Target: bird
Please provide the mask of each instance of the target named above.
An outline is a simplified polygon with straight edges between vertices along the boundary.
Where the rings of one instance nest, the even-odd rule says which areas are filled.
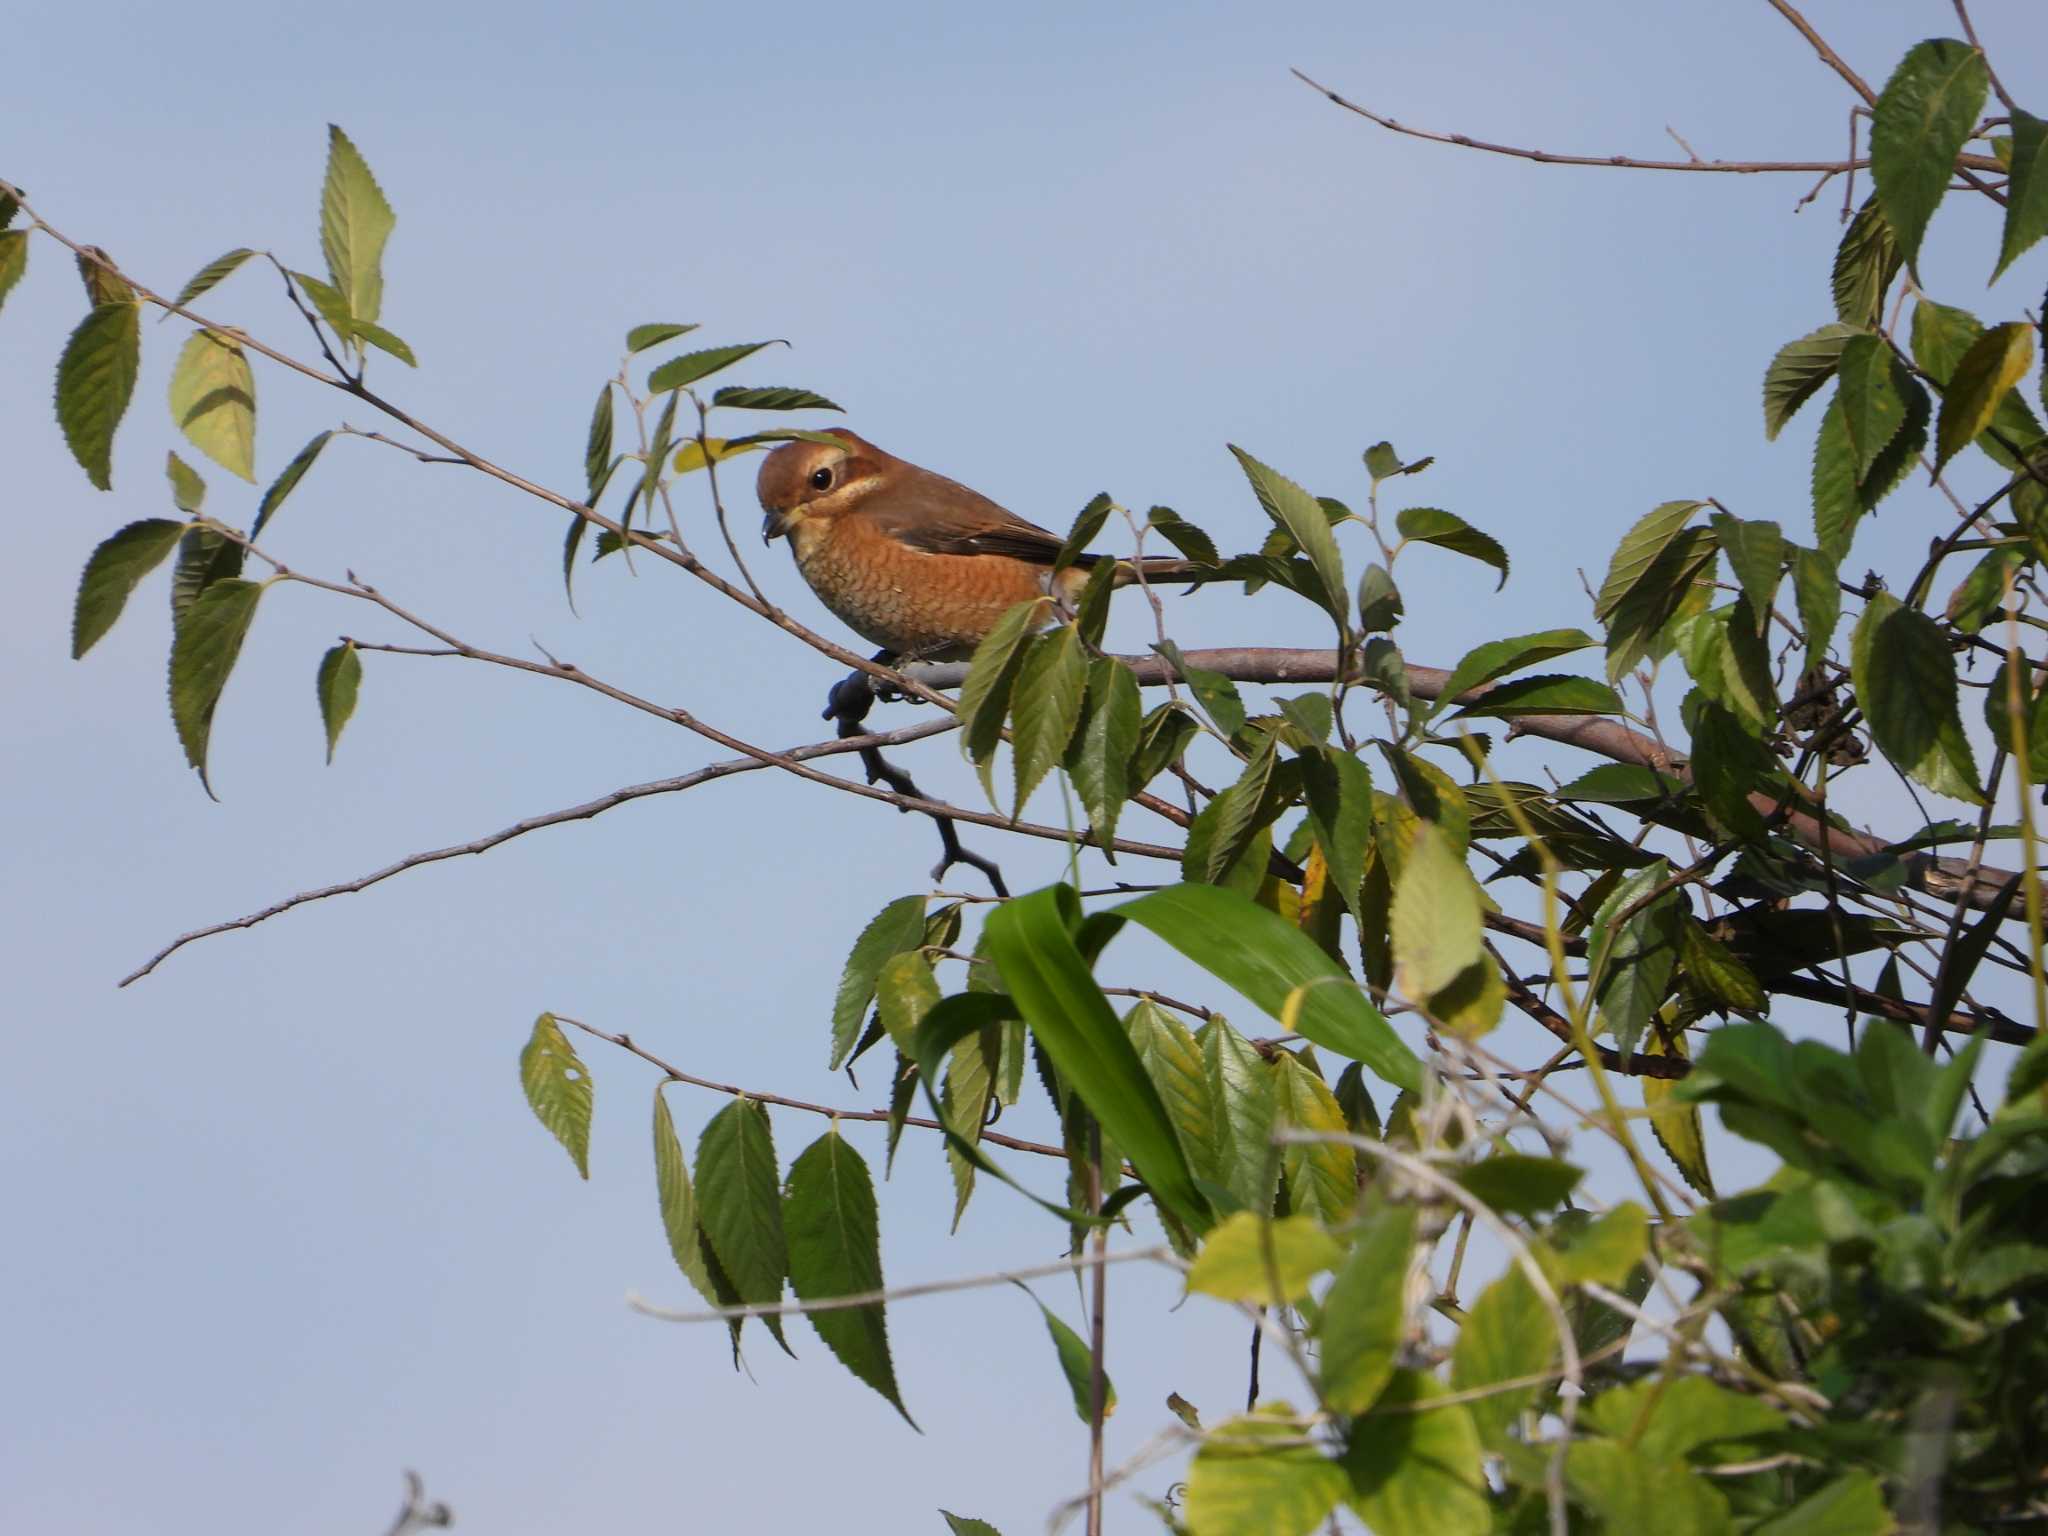
[[[1105,555],[1084,554],[1056,573],[1053,567],[1065,540],[958,482],[892,455],[846,428],[823,433],[832,443],[808,439],[786,443],[765,456],[756,481],[766,541],[787,537],[800,573],[827,608],[860,635],[883,648],[878,661],[964,660],[1014,605],[1047,595],[1070,608]],[[1178,581],[1217,578],[1223,567],[1185,559],[1116,560],[1114,583],[1121,587],[1141,578]],[[1040,627],[1058,617],[1048,603]]]

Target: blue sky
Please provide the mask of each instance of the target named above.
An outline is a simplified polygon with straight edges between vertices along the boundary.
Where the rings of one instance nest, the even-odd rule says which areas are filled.
[[[1672,155],[1667,124],[1709,158],[1830,157],[1841,148],[1848,97],[1766,6],[1474,3],[1451,6],[820,7],[270,6],[37,8],[20,19],[0,173],[161,290],[238,243],[311,267],[326,122],[348,128],[397,208],[384,315],[424,364],[378,377],[412,411],[521,473],[576,489],[590,402],[633,322],[697,320],[707,341],[790,338],[735,378],[821,390],[869,437],[1058,528],[1095,492],[1175,507],[1236,548],[1264,531],[1226,441],[1325,493],[1362,500],[1361,448],[1381,438],[1440,460],[1413,492],[1500,536],[1516,562],[1506,591],[1447,554],[1403,557],[1409,657],[1446,666],[1481,638],[1590,621],[1581,581],[1650,505],[1701,494],[1805,531],[1811,421],[1762,442],[1757,383],[1775,348],[1825,320],[1836,195],[1795,213],[1806,180],[1560,170],[1391,138],[1294,82],[1289,65],[1408,121],[1557,149]],[[127,992],[112,983],[176,932],[723,753],[581,692],[449,662],[371,656],[359,711],[332,768],[323,768],[312,671],[336,632],[403,638],[345,604],[301,589],[272,592],[215,726],[212,805],[182,764],[162,704],[162,578],[83,664],[67,659],[72,582],[92,547],[123,521],[165,514],[163,394],[177,328],[152,329],[110,496],[87,487],[48,416],[48,371],[80,309],[74,278],[45,242],[0,319],[0,453],[13,512],[1,681],[13,1106],[0,1125],[13,1260],[0,1270],[10,1386],[0,1417],[0,1526],[116,1533],[380,1529],[409,1464],[472,1530],[936,1529],[940,1504],[1027,1532],[1083,1480],[1085,1447],[1030,1303],[1006,1289],[904,1304],[890,1321],[916,1437],[797,1327],[800,1364],[756,1345],[736,1378],[720,1332],[648,1322],[622,1296],[683,1301],[657,1222],[646,1141],[652,1071],[597,1045],[593,1182],[582,1186],[518,1097],[515,1056],[543,1007],[625,1031],[703,1076],[859,1108],[880,1100],[823,1071],[830,997],[845,948],[884,899],[925,886],[930,830],[881,808],[757,774],[634,807],[195,946]],[[579,576],[580,620],[560,599],[559,515],[472,476],[348,440],[334,444],[277,523],[277,552],[309,572],[353,570],[479,644],[547,650],[769,745],[809,741],[833,666],[668,572],[611,561]],[[1133,1267],[1113,1287],[1114,1459],[1158,1428],[1171,1390],[1220,1418],[1242,1392],[1242,1327]],[[898,1283],[1044,1261],[1062,1238],[1013,1196],[984,1188],[952,1238],[944,1164],[934,1144],[908,1147],[882,1203],[887,1268]],[[1937,296],[2009,319],[2041,292],[2040,250],[1986,296],[1983,211],[1938,222],[1922,271]],[[1834,1],[1809,14],[1876,81],[1911,41],[1953,29],[1947,5]],[[1173,607],[1182,644],[1321,642],[1306,608],[1203,594]],[[260,368],[258,481],[316,430],[368,414]],[[1980,0],[1978,26],[2021,100],[2048,98],[2048,14],[2025,0]],[[1857,560],[1894,566],[1919,552],[1945,505],[1918,485],[1889,502]],[[208,311],[299,348],[276,283],[250,267]],[[780,552],[743,546],[775,599],[836,635]],[[1113,952],[1122,980],[1186,978],[1129,937]],[[245,522],[256,494],[208,466],[213,512]],[[1057,875],[1051,850],[1001,850],[1018,885]],[[973,793],[943,742],[916,760],[937,786]],[[686,1138],[722,1102],[670,1089]],[[785,1160],[823,1126],[777,1114]],[[1497,1043],[1532,1060],[1543,1039],[1511,1018]],[[1875,782],[1858,814],[1898,817],[1904,797]],[[1130,604],[1111,638],[1141,648],[1150,622]],[[1039,1293],[1078,1319],[1070,1285]]]

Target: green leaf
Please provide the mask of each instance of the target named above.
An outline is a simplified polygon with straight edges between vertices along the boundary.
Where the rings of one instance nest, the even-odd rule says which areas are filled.
[[[407,343],[391,331],[373,323],[357,318],[352,327],[352,333],[355,337],[372,345],[412,367],[417,367],[416,357]]]
[[[212,794],[206,766],[211,727],[221,693],[237,659],[263,590],[263,584],[236,579],[220,581],[205,589],[176,626],[170,660],[170,701],[174,725],[189,764],[199,772],[203,786]]]
[[[1793,1506],[1753,1527],[1750,1536],[1885,1536],[1898,1528],[1886,1505],[1880,1483],[1867,1471],[1849,1471],[1840,1475]]]
[[[1589,967],[1603,1025],[1613,1032],[1616,1050],[1625,1055],[1633,1052],[1651,1018],[1668,996],[1681,942],[1681,922],[1687,911],[1681,891],[1668,890],[1624,920],[1622,915],[1672,876],[1668,863],[1661,858],[1620,880],[1594,919]]]
[[[1732,711],[1757,736],[1777,725],[1778,707],[1767,644],[1751,613],[1746,597],[1729,608],[1718,609],[1680,621],[1673,629],[1685,666],[1704,696]]]
[[[1218,887],[1182,884],[1144,895],[1111,910],[1146,928],[1262,1009],[1317,1045],[1361,1063],[1398,1089],[1420,1090],[1421,1064],[1351,977],[1311,939],[1267,909]]]
[[[771,345],[788,343],[771,340],[755,343],[730,345],[686,353],[659,365],[649,376],[647,386],[651,395],[681,388],[718,372]]]
[[[104,491],[111,488],[111,453],[114,434],[131,398],[139,367],[140,343],[139,306],[133,303],[114,303],[95,307],[70,335],[57,368],[56,413],[68,446],[94,486]]]
[[[1457,1170],[1457,1182],[1489,1207],[1504,1214],[1527,1215],[1549,1211],[1566,1199],[1583,1177],[1582,1169],[1555,1159],[1508,1152],[1500,1152]]]
[[[1871,170],[1879,201],[1895,234],[1901,255],[1917,279],[1917,257],[1925,231],[1955,172],[1955,160],[1978,122],[1989,83],[1983,58],[1975,48],[1954,39],[1934,39],[1918,44],[1908,52],[1884,88],[1874,109],[1869,139]]]
[[[1325,1298],[1316,1326],[1320,1342],[1321,1398],[1334,1412],[1355,1415],[1368,1410],[1394,1375],[1397,1355],[1407,1340],[1407,1280],[1416,1263],[1417,1213],[1413,1205],[1380,1205],[1358,1227],[1351,1248]]]
[[[991,1021],[956,1045],[945,1064],[940,1105],[942,1119],[954,1134],[947,1141],[947,1157],[955,1192],[951,1229],[956,1232],[973,1193],[977,1163],[967,1154],[978,1141],[987,1122],[1000,1069],[1003,1034],[1001,1024]]]
[[[1862,485],[1906,424],[1913,381],[1886,339],[1870,334],[1854,336],[1846,343],[1840,361],[1839,401],[1851,451],[1851,460],[1857,482]]]
[[[842,970],[833,1007],[829,1069],[836,1071],[844,1064],[857,1041],[869,1007],[875,999],[877,980],[885,963],[897,954],[920,948],[925,942],[925,896],[908,894],[889,903],[868,924],[857,939]]]
[[[129,524],[99,544],[83,569],[74,609],[72,656],[79,659],[112,628],[137,584],[167,557],[184,533],[187,525],[176,520],[150,519]]]
[[[1524,1273],[1514,1267],[1486,1287],[1468,1309],[1452,1353],[1450,1382],[1454,1391],[1481,1391],[1502,1383],[1553,1372],[1558,1351],[1558,1331],[1554,1317]],[[1481,1442],[1498,1451],[1510,1444],[1510,1433],[1522,1413],[1533,1405],[1544,1387],[1534,1384],[1486,1393],[1469,1404]]]
[[[139,301],[132,285],[123,275],[105,250],[96,246],[87,246],[75,252],[75,264],[90,307],[97,307],[117,303],[134,304]]]
[[[1156,643],[1153,648],[1169,663],[1194,694],[1197,701],[1219,733],[1227,739],[1232,738],[1245,728],[1246,712],[1235,684],[1221,673],[1191,666],[1185,660],[1178,646],[1170,641]]]
[[[240,576],[245,562],[245,551],[241,545],[210,529],[192,527],[180,540],[171,584],[170,603],[174,626],[180,623],[198,597],[215,583]]]
[[[1509,575],[1509,559],[1503,545],[1455,515],[1441,509],[1418,507],[1401,510],[1396,519],[1397,530],[1404,541],[1433,545],[1471,558],[1495,569],[1501,574],[1495,590],[1503,588]]]
[[[1848,553],[1857,520],[1872,510],[1903,480],[1924,447],[1932,403],[1915,380],[1905,394],[1907,414],[1904,426],[1860,485],[1857,480],[1855,457],[1839,396],[1830,401],[1816,443],[1812,475],[1815,529],[1818,546],[1831,559],[1839,563]]]
[[[695,323],[648,323],[635,326],[627,333],[625,345],[629,354],[636,354],[699,328]]]
[[[1093,1424],[1093,1357],[1088,1343],[1019,1281],[1015,1283],[1039,1308],[1071,1395],[1077,1417],[1085,1424]],[[1115,1411],[1116,1397],[1114,1386],[1104,1375],[1104,1419]]]
[[[653,1141],[659,1209],[671,1254],[684,1277],[705,1300],[718,1307],[727,1304],[708,1272],[689,1173],[663,1092],[668,1079],[658,1080],[654,1097]]]
[[[1611,1287],[1620,1286],[1648,1253],[1648,1220],[1642,1206],[1624,1201],[1597,1219],[1582,1211],[1566,1211],[1548,1228],[1549,1248],[1537,1248],[1537,1257],[1554,1286],[1575,1285],[1589,1281]]]
[[[1762,389],[1766,440],[1774,440],[1793,415],[1836,371],[1845,347],[1852,338],[1865,333],[1861,327],[1837,322],[1826,325],[1782,347],[1768,366]]]
[[[794,1160],[787,1176],[783,1212],[788,1248],[788,1272],[793,1291],[806,1303],[883,1290],[877,1207],[870,1173],[859,1153],[840,1136],[836,1124]],[[807,1320],[849,1372],[881,1394],[915,1428],[900,1396],[889,1348],[884,1304],[877,1302],[868,1305],[808,1312]]]
[[[1267,1404],[1254,1414],[1235,1418],[1215,1427],[1199,1442],[1189,1470],[1184,1510],[1185,1527],[1190,1536],[1307,1536],[1318,1528],[1347,1490],[1346,1474],[1307,1435],[1288,1404]]]
[[[1213,1016],[1199,1032],[1202,1069],[1214,1126],[1213,1159],[1205,1173],[1212,1183],[1225,1190],[1240,1208],[1262,1213],[1273,1206],[1281,1163],[1272,1139],[1278,1108],[1274,1071],[1257,1050],[1225,1020]]]
[[[4,305],[7,296],[26,273],[28,258],[28,230],[10,231],[0,232],[0,305]]]
[[[1484,956],[1482,914],[1478,889],[1468,869],[1438,827],[1424,822],[1410,847],[1394,889],[1391,932],[1398,984],[1410,1000],[1422,1005]]]
[[[1603,1530],[1617,1532],[1656,1531],[1662,1536],[1726,1536],[1733,1529],[1724,1495],[1680,1462],[1654,1460],[1617,1440],[1583,1440],[1569,1447],[1566,1463],[1567,1484],[1575,1499],[1600,1517]]]
[[[1805,633],[1805,651],[1802,672],[1812,671],[1826,655],[1839,621],[1841,596],[1835,561],[1819,551],[1795,548],[1792,561],[1794,590],[1801,625]]]
[[[1206,532],[1171,509],[1163,506],[1153,506],[1147,515],[1147,527],[1158,531],[1183,557],[1208,564],[1221,564],[1220,557],[1213,541]]]
[[[255,405],[253,375],[241,348],[212,331],[195,331],[180,352],[170,384],[169,400],[173,418],[189,441],[225,469],[253,483]]]
[[[1134,793],[1143,788],[1170,764],[1181,760],[1190,742],[1200,734],[1200,727],[1190,713],[1168,701],[1149,712],[1140,723],[1138,748],[1131,761],[1129,786]]]
[[[874,987],[877,1007],[885,1032],[906,1058],[914,1054],[916,1028],[930,1008],[937,1004],[941,996],[930,961],[919,950],[911,949],[892,955],[881,967]]]
[[[339,126],[329,124],[330,145],[321,203],[321,247],[331,281],[354,320],[373,324],[380,316],[383,285],[381,264],[384,248],[395,224],[394,213],[362,156]]]
[[[1645,1077],[1642,1084],[1645,1109],[1655,1138],[1689,1187],[1710,1199],[1714,1197],[1714,1187],[1704,1134],[1703,1121],[1696,1104],[1677,1098],[1677,1082]],[[1688,1056],[1684,1033],[1674,1031],[1668,1044],[1660,1033],[1652,1030],[1645,1039],[1647,1054]],[[1688,921],[1688,933],[1704,931]]]
[[[1303,753],[1300,759],[1303,790],[1314,837],[1328,865],[1329,876],[1345,906],[1356,916],[1361,915],[1360,892],[1365,875],[1366,857],[1372,834],[1372,779],[1366,764],[1353,754],[1337,749],[1321,749]]]
[[[1050,887],[998,906],[984,927],[985,942],[1015,1003],[1066,1085],[1074,1091],[1126,1156],[1163,1210],[1197,1234],[1210,1224],[1208,1205],[1196,1186],[1170,1119],[1139,1058],[1074,943],[1070,929],[1079,919],[1078,904],[1068,887]]]
[[[266,490],[260,502],[250,536],[253,541],[310,468],[334,433],[329,430],[315,435],[294,457]]]
[[[1210,1295],[1226,1301],[1248,1301],[1263,1305],[1286,1305],[1305,1297],[1315,1276],[1336,1266],[1345,1252],[1317,1221],[1307,1215],[1268,1219],[1250,1211],[1239,1211],[1222,1220],[1208,1235],[1186,1275],[1188,1292]]]
[[[353,641],[343,641],[325,653],[317,671],[316,686],[326,738],[327,761],[331,764],[340,735],[355,709],[361,676],[361,662]]]
[[[839,411],[844,409],[828,399],[809,390],[790,387],[754,387],[724,386],[715,391],[712,405],[743,409],[786,411],[817,409]]]
[[[539,1015],[520,1057],[520,1080],[527,1099],[540,1122],[568,1152],[581,1177],[588,1179],[588,1143],[594,1105],[593,1081],[552,1012]]]
[[[759,1305],[779,1302],[790,1266],[771,1130],[766,1110],[753,1100],[737,1098],[713,1117],[699,1137],[695,1181],[699,1220],[712,1251],[743,1304]],[[785,1352],[790,1352],[777,1315],[769,1314],[762,1319]]]
[[[1718,544],[1711,530],[1686,528],[1686,523],[1705,503],[1684,501],[1664,503],[1636,523],[1617,548],[1595,602],[1595,615],[1606,624],[1609,680],[1618,679],[1648,655],[1660,632],[1681,608],[1697,580],[1712,562]]]
[[[1787,550],[1781,527],[1774,521],[1745,521],[1717,512],[1711,520],[1721,547],[1757,621],[1759,634],[1767,632],[1769,619],[1783,571]]]
[[[1125,1027],[1143,1067],[1159,1095],[1195,1177],[1223,1184],[1224,1148],[1229,1128],[1221,1119],[1211,1093],[1204,1043],[1198,1043],[1183,1023],[1165,1009],[1143,999],[1126,1015]]]
[[[1020,815],[1029,796],[1065,752],[1079,722],[1088,679],[1089,661],[1074,626],[1063,625],[1034,641],[1020,665],[1012,692],[1014,799],[1013,815]]]
[[[1432,709],[1441,710],[1468,690],[1522,669],[1599,643],[1578,628],[1550,630],[1486,642],[1469,650],[1453,669]]]
[[[2008,575],[2015,577],[2025,558],[2019,550],[2003,545],[1988,552],[1953,591],[1945,607],[1945,617],[1962,634],[1977,634],[2003,610],[2005,585]]]
[[[2033,326],[2022,322],[2008,322],[1985,331],[1960,358],[1948,383],[1938,420],[1936,473],[1993,424],[1994,418],[2013,387],[2027,374],[2034,360]]]
[[[1052,568],[1056,573],[1070,566],[1099,533],[1115,505],[1107,493],[1097,493],[1078,513],[1054,560]]]
[[[1882,591],[1873,594],[1852,636],[1852,674],[1858,701],[1866,713],[1876,745],[1911,777],[1931,789],[1976,804],[1983,803],[1974,756],[1959,721],[1954,658],[1937,623]]]
[[[1912,349],[1916,363],[1945,391],[1950,385],[1964,356],[1986,331],[1982,322],[1968,312],[1923,298],[1916,302],[1912,331]],[[1995,407],[1990,430],[1977,440],[1977,445],[2002,468],[2017,469],[2021,461],[2014,448],[2027,449],[2043,436],[2042,426],[2017,391],[2009,391]]]
[[[1323,507],[1305,489],[1232,444],[1230,449],[1249,480],[1259,502],[1278,527],[1286,532],[1307,556],[1314,569],[1321,589],[1318,600],[1342,630],[1347,628],[1349,589],[1344,577],[1341,554]]]
[[[167,453],[166,474],[171,489],[173,502],[177,509],[188,514],[197,515],[203,506],[206,489],[203,479],[173,451]]]
[[[1403,462],[1389,442],[1381,441],[1368,448],[1363,455],[1364,464],[1375,485],[1397,476],[1420,473],[1434,463],[1434,456],[1428,456],[1412,462]]]
[[[1567,674],[1542,674],[1500,683],[1458,712],[1457,719],[1508,718],[1537,714],[1600,715],[1625,713],[1626,705],[1612,687],[1596,679]]]
[[[1260,852],[1260,836],[1285,809],[1291,796],[1276,767],[1276,743],[1268,735],[1236,781],[1211,799],[1190,823],[1182,861],[1183,877],[1192,882],[1229,886],[1254,894],[1263,877],[1269,852]]]
[[[1592,1429],[1618,1439],[1631,1439],[1644,1457],[1654,1461],[1680,1461],[1700,1448],[1724,1440],[1751,1441],[1785,1431],[1789,1424],[1783,1414],[1763,1401],[1696,1375],[1677,1375],[1666,1381],[1644,1381],[1613,1387],[1587,1402],[1582,1421]]]
[[[594,506],[609,475],[613,457],[613,433],[614,419],[613,386],[608,380],[601,389],[593,411],[587,435],[585,461],[588,502]]]
[[[1291,1211],[1313,1215],[1334,1227],[1348,1220],[1358,1200],[1357,1151],[1343,1139],[1350,1132],[1345,1114],[1323,1079],[1294,1052],[1278,1052],[1273,1069],[1276,1120],[1279,1125],[1329,1138],[1311,1142],[1290,1142],[1281,1147],[1281,1175]]]
[[[2022,672],[2020,691],[2028,783],[2038,786],[2048,781],[2048,692],[2029,692],[2033,671]],[[2000,664],[1985,695],[1984,719],[1995,746],[2019,753],[2014,745],[2010,659]]]
[[[943,1509],[939,1511],[947,1521],[952,1536],[1002,1536],[995,1527],[981,1520],[956,1515]]]
[[[1094,833],[1108,856],[1123,805],[1131,793],[1130,766],[1139,742],[1141,695],[1135,675],[1126,666],[1110,658],[1097,658],[1087,664],[1087,685],[1082,719],[1068,746],[1064,762]]]
[[[1032,600],[1012,606],[977,645],[957,700],[962,752],[978,769],[985,790],[992,796],[990,768],[1008,710],[1013,686],[1028,636],[1045,619],[1045,601]]]
[[[355,321],[340,290],[308,274],[294,270],[290,274],[339,338],[346,340],[354,335]]]
[[[184,307],[219,283],[257,252],[247,248],[235,248],[207,264],[184,285],[173,302],[177,307]]]
[[[1450,1390],[1423,1371],[1397,1370],[1372,1413],[1352,1420],[1344,1465],[1351,1482],[1350,1505],[1372,1530],[1390,1536],[1484,1536],[1494,1531],[1482,1461],[1482,1446],[1467,1404],[1431,1405]]]
[[[2048,233],[2048,156],[2043,153],[2044,143],[2048,143],[2048,122],[2015,108],[2011,115],[2013,153],[2006,193],[2008,198],[2000,254],[1992,276],[1994,283],[2012,261]]]
[[[1874,194],[1864,202],[1844,233],[1835,256],[1832,277],[1834,301],[1840,320],[1854,327],[1874,327],[1882,321],[1884,299],[1901,266],[1897,243]]]

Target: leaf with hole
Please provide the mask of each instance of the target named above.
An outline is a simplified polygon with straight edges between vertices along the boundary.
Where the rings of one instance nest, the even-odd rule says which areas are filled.
[[[553,1014],[541,1013],[520,1056],[520,1079],[526,1098],[540,1122],[567,1150],[581,1177],[588,1179],[588,1145],[594,1105],[593,1081]]]

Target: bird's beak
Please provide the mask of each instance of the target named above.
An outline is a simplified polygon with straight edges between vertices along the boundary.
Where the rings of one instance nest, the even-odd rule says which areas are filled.
[[[788,532],[787,514],[784,510],[768,509],[764,516],[762,530],[764,544],[771,543]]]

